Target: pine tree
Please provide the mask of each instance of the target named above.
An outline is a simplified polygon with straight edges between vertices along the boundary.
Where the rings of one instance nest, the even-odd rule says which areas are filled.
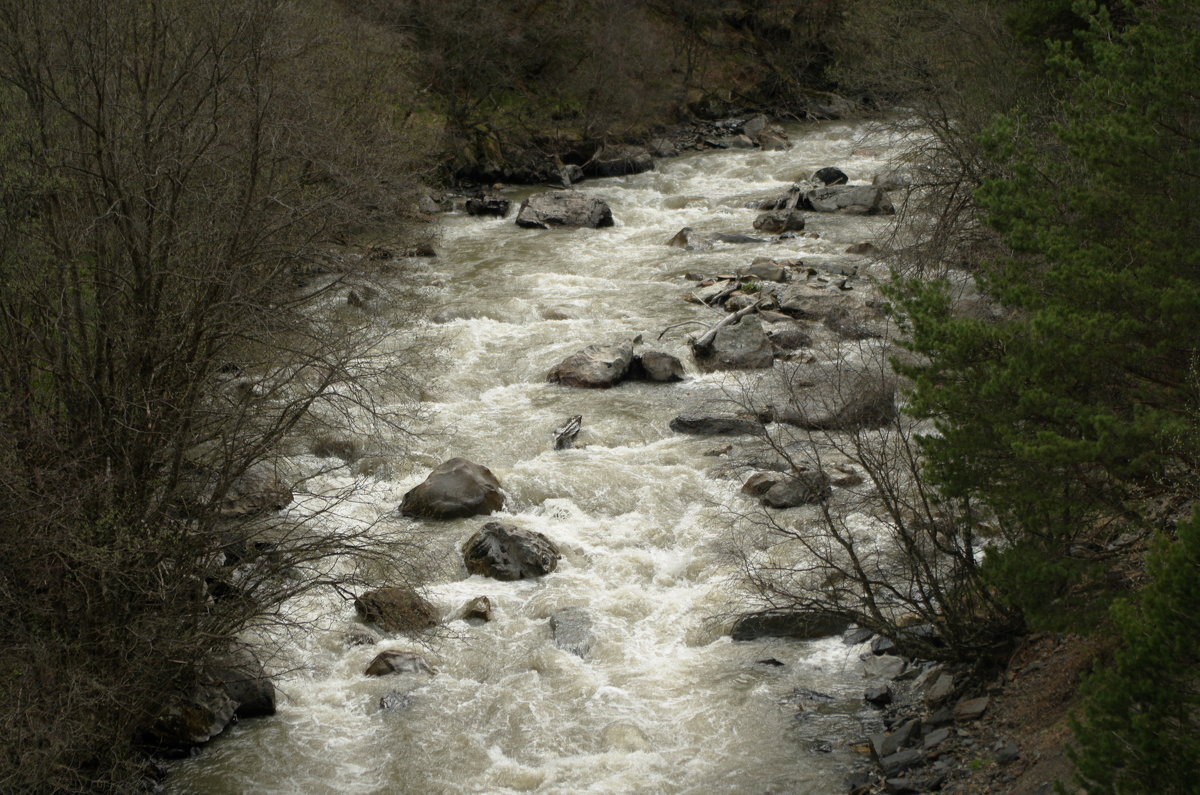
[[[1195,206],[1200,165],[1200,19],[1193,3],[1167,0],[1139,7],[1125,6],[1117,16],[1092,4],[1075,4],[1090,26],[1075,43],[1053,43],[1050,62],[1060,76],[1066,99],[1058,125],[1032,136],[1023,117],[999,118],[987,140],[997,174],[976,195],[988,219],[1011,251],[1009,258],[984,264],[976,278],[1006,311],[1006,320],[997,323],[956,316],[943,285],[904,285],[901,300],[913,323],[912,347],[930,362],[909,370],[917,386],[911,410],[936,419],[939,433],[925,440],[930,476],[951,496],[979,499],[995,511],[1010,534],[1001,554],[991,556],[998,583],[1016,602],[1033,606],[1061,592],[1074,566],[1067,551],[1077,535],[1102,517],[1137,521],[1132,495],[1194,466],[1191,384],[1196,358],[1195,327],[1200,317],[1200,217]]]

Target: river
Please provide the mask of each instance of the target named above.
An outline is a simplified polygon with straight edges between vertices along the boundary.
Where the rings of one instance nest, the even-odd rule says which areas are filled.
[[[330,594],[292,606],[312,627],[287,639],[277,716],[236,724],[190,759],[175,764],[167,784],[171,793],[742,793],[841,793],[847,773],[866,762],[851,744],[873,718],[862,702],[864,678],[859,652],[839,637],[806,642],[771,639],[734,643],[728,636],[732,567],[723,552],[727,507],[738,505],[740,480],[716,476],[713,451],[727,442],[674,434],[667,425],[681,410],[720,395],[730,376],[699,373],[686,351],[686,327],[654,339],[670,324],[721,315],[679,298],[692,285],[683,274],[732,272],[757,257],[865,265],[844,249],[883,230],[888,219],[809,213],[808,235],[777,243],[721,244],[708,251],[688,252],[665,244],[681,227],[749,234],[757,211],[744,205],[834,164],[859,183],[886,168],[887,145],[863,143],[861,126],[832,122],[789,126],[793,148],[786,151],[720,150],[660,160],[652,173],[583,182],[578,188],[607,200],[617,223],[612,229],[523,230],[507,219],[444,215],[438,259],[423,263],[428,299],[440,302],[438,332],[445,366],[426,392],[424,435],[405,443],[411,452],[364,483],[345,510],[348,521],[385,522],[400,534],[419,531],[445,571],[426,590],[445,615],[476,595],[488,595],[495,606],[495,620],[478,626],[455,620],[425,648],[399,635],[372,645],[349,645],[346,636],[358,629],[352,604]],[[564,554],[557,571],[541,579],[504,583],[465,574],[457,548],[485,519],[417,524],[394,514],[401,497],[437,464],[458,455],[485,465],[499,478],[509,501],[498,518],[546,534]],[[577,349],[637,335],[684,360],[690,378],[679,384],[628,383],[611,390],[578,390],[546,383],[547,370]],[[585,658],[554,646],[548,618],[565,607],[585,607],[592,619],[593,645]],[[422,652],[437,673],[368,678],[362,672],[380,649]],[[584,416],[577,449],[554,451],[551,431],[573,413]],[[322,475],[310,487],[331,492],[355,482],[349,469]],[[380,709],[380,698],[401,693],[398,708]]]

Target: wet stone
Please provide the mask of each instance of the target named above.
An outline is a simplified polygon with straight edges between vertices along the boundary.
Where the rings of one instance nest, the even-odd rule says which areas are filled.
[[[1002,765],[1008,764],[1015,761],[1020,758],[1020,753],[1019,748],[1016,743],[1007,743],[997,751],[995,758],[996,762]]]
[[[868,703],[877,707],[883,707],[892,702],[893,698],[893,694],[890,688],[887,686],[868,688],[864,694],[864,700]]]
[[[890,653],[896,649],[895,643],[888,638],[883,636],[878,636],[871,642],[871,650],[874,654],[879,655]]]
[[[874,633],[872,630],[864,628],[852,628],[843,633],[843,643],[847,645],[856,645],[865,642],[873,637]]]
[[[434,673],[422,656],[411,652],[390,650],[386,650],[378,654],[363,673],[369,676],[383,676],[392,674],[411,673],[426,673],[430,674]]]
[[[934,748],[948,740],[951,734],[951,730],[946,727],[942,727],[929,732],[925,737],[923,742],[924,748],[929,749]]]
[[[906,661],[901,657],[890,655],[879,655],[868,658],[864,663],[864,667],[868,676],[884,679],[894,679],[904,672]]]
[[[927,705],[931,707],[935,707],[943,703],[953,694],[954,688],[954,681],[952,676],[947,673],[941,673],[931,684],[926,692],[925,700]]]
[[[921,725],[920,719],[912,718],[898,725],[883,741],[879,753],[880,758],[893,755],[903,748],[913,745],[919,736]]]

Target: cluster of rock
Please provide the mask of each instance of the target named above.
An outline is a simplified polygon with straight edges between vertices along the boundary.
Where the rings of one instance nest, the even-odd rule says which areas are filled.
[[[169,694],[160,713],[141,738],[145,743],[168,755],[182,753],[211,739],[238,720],[275,715],[275,690],[271,680],[259,662],[248,652],[242,651],[202,668],[188,691]]]
[[[615,177],[641,173],[655,169],[655,159],[676,156],[687,150],[720,149],[744,149],[783,150],[791,147],[784,129],[761,113],[748,118],[693,122],[652,140],[648,145],[630,143],[577,146],[570,151],[551,156],[540,153],[514,153],[509,164],[476,164],[459,175],[483,185],[506,184],[558,184],[567,189],[588,177]],[[554,191],[533,196],[520,206],[517,223],[528,227],[600,227],[612,225],[612,218],[606,207],[584,208],[579,199],[570,196],[574,191]],[[460,196],[432,191],[418,199],[418,210],[429,215],[455,210],[464,211],[470,215],[507,216],[512,202],[494,190],[477,187]]]
[[[504,507],[504,495],[499,483],[489,469],[464,458],[453,458],[433,469],[423,482],[404,495],[401,512],[418,518],[444,520],[489,514]],[[562,556],[556,545],[542,533],[501,522],[487,522],[461,545],[461,555],[468,575],[478,575],[501,581],[512,581],[542,577],[555,571]],[[438,609],[411,587],[393,586],[364,592],[353,602],[359,619],[385,633],[419,634],[443,623]],[[433,675],[437,672],[417,651],[386,649],[377,654],[365,670],[364,675],[424,674]],[[583,657],[590,648],[589,622],[585,624],[568,610],[551,617],[550,626],[557,645]],[[455,610],[447,619],[480,622],[495,620],[495,608],[489,596],[477,596]],[[380,709],[395,711],[408,705],[411,699],[407,693],[393,691],[380,699]],[[377,642],[375,636],[366,634],[353,638],[354,645]]]
[[[467,153],[456,169],[458,179],[483,184],[503,183],[516,184],[559,184],[569,186],[589,177],[610,177],[634,174],[653,169],[655,158],[672,157],[689,150],[724,149],[742,149],[783,150],[791,147],[783,128],[760,113],[746,117],[691,121],[647,142],[637,143],[614,143],[580,140],[568,142],[557,151],[547,153],[543,147],[497,147],[486,159],[473,158]],[[423,205],[423,211],[436,211],[437,197],[430,197]]]
[[[803,180],[794,184],[784,193],[753,203],[759,209],[775,212],[792,212],[803,210],[820,213],[835,213],[863,215],[893,214],[895,209],[887,189],[889,183],[873,183],[869,185],[849,185],[845,173],[835,167],[825,167],[815,172],[811,180]]]
[[[1021,753],[1015,743],[1005,742],[992,749],[977,748],[964,728],[981,718],[989,708],[991,696],[972,692],[972,679],[965,673],[940,664],[924,663],[899,655],[892,640],[863,629],[850,629],[842,636],[845,643],[864,647],[860,655],[866,675],[874,683],[864,691],[864,702],[880,711],[882,730],[866,737],[874,768],[857,771],[847,782],[849,790],[856,795],[881,792],[894,793],[921,793],[939,790],[967,759],[988,755],[1002,765],[1017,759]]]
[[[685,151],[720,149],[760,149],[768,151],[788,150],[791,145],[782,127],[770,121],[765,115],[757,114],[745,119],[731,118],[712,121],[696,121],[676,129],[670,135],[656,139],[650,144],[655,156],[664,157],[677,155]]]
[[[983,746],[973,738],[969,727],[987,713],[992,697],[978,693],[968,671],[913,659],[902,654],[892,639],[849,624],[848,617],[829,610],[770,610],[741,616],[730,633],[734,641],[748,641],[769,637],[809,640],[841,634],[845,644],[858,647],[864,678],[868,683],[863,692],[863,703],[878,712],[872,721],[881,729],[866,736],[864,745],[872,764],[849,775],[846,788],[855,795],[922,793],[936,791],[962,772],[963,766],[986,758],[1002,767],[1021,757],[1017,743],[1002,739]],[[834,702],[833,696],[799,689],[796,702],[802,710],[814,701]],[[929,639],[933,627],[920,625],[900,630]],[[778,659],[770,658],[756,661],[762,665],[784,666]]]
[[[546,377],[549,382],[579,388],[610,388],[624,381],[632,380],[658,382],[672,382],[684,380],[684,367],[677,357],[660,351],[639,351],[640,337],[614,344],[589,346],[571,355],[552,368]]]

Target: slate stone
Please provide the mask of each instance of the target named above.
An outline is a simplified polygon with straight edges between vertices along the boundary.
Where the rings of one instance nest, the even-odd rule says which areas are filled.
[[[886,777],[903,771],[919,763],[923,758],[923,752],[913,749],[904,749],[883,758],[878,762]]]
[[[987,708],[990,702],[990,697],[986,696],[976,698],[963,700],[958,703],[954,709],[954,720],[957,722],[967,722],[977,719],[983,715]]]
[[[951,730],[947,726],[930,731],[925,737],[923,743],[924,749],[930,749],[934,748],[948,740],[951,734]]]
[[[890,688],[887,686],[868,688],[864,694],[864,701],[877,707],[881,707],[885,706],[893,701],[893,694]]]

